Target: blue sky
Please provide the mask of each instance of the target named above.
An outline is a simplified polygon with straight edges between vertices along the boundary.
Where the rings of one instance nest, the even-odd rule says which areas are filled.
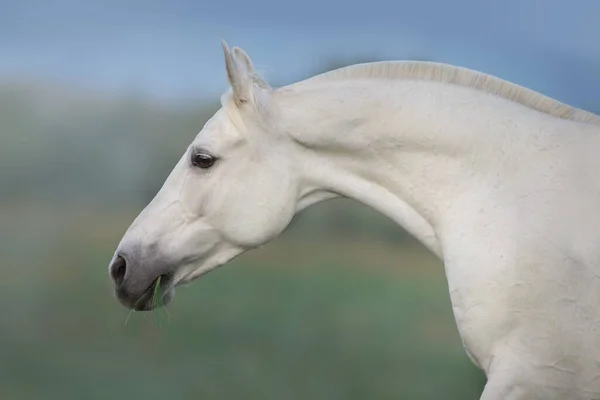
[[[342,1],[308,0],[288,2],[271,0],[224,0],[211,2],[184,0],[159,1],[147,0],[112,0],[92,1],[76,0],[0,1],[0,79],[26,79],[49,80],[109,91],[139,91],[161,97],[214,96],[226,87],[219,40],[225,38],[229,44],[243,47],[268,79],[289,83],[314,71],[331,58],[356,58],[400,59],[420,57],[482,70],[530,87],[574,105],[599,111],[600,104],[600,0],[498,0]]]

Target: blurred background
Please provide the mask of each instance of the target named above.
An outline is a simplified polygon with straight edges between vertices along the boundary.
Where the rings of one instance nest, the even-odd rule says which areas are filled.
[[[131,315],[114,300],[106,267],[123,232],[158,189],[187,146],[219,106],[219,96],[226,88],[220,40],[246,49],[261,72],[275,86],[288,84],[333,68],[364,61],[410,59],[446,62],[494,74],[595,113],[600,112],[600,2],[592,0],[410,1],[307,0],[289,3],[272,0],[243,1],[141,0],[64,1],[0,0],[0,281],[0,399],[408,399],[478,399],[486,378],[468,361],[455,328],[442,264],[388,219],[352,201],[339,199],[317,206],[298,215],[284,235],[260,250],[249,253],[180,291],[170,306],[157,312]]]

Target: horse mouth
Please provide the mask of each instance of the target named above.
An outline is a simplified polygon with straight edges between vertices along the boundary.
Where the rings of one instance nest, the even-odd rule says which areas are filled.
[[[136,311],[150,311],[166,305],[171,301],[174,295],[173,276],[165,274],[157,277],[139,297],[133,304],[132,308]]]

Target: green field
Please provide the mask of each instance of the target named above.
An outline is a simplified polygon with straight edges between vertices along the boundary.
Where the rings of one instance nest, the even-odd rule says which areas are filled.
[[[473,366],[464,353],[453,322],[442,266],[419,247],[405,245],[401,248],[370,242],[292,240],[285,237],[243,257],[179,290],[169,309],[153,313],[134,313],[125,326],[127,312],[114,300],[105,268],[122,229],[129,220],[123,218],[116,227],[109,224],[90,233],[80,219],[75,230],[63,227],[51,256],[34,268],[14,265],[3,284],[1,300],[5,309],[1,326],[0,398],[8,400],[35,399],[348,399],[477,399],[485,382],[482,373]]]
[[[239,400],[336,399],[477,399],[485,381],[482,373],[471,364],[462,348],[451,313],[448,291],[440,263],[409,239],[405,231],[390,220],[356,203],[335,200],[316,207],[295,220],[283,237],[179,290],[167,313],[132,314],[126,326],[127,311],[114,299],[106,267],[120,238],[136,214],[152,198],[192,138],[216,108],[214,102],[180,105],[120,96],[109,98],[58,87],[0,86],[0,250],[3,277],[0,281],[0,400],[165,399]]]

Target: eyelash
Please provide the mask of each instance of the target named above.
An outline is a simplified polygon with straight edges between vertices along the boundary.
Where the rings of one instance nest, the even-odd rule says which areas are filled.
[[[191,154],[191,164],[195,167],[203,169],[208,169],[214,166],[218,159],[218,158],[206,151],[193,151]]]

